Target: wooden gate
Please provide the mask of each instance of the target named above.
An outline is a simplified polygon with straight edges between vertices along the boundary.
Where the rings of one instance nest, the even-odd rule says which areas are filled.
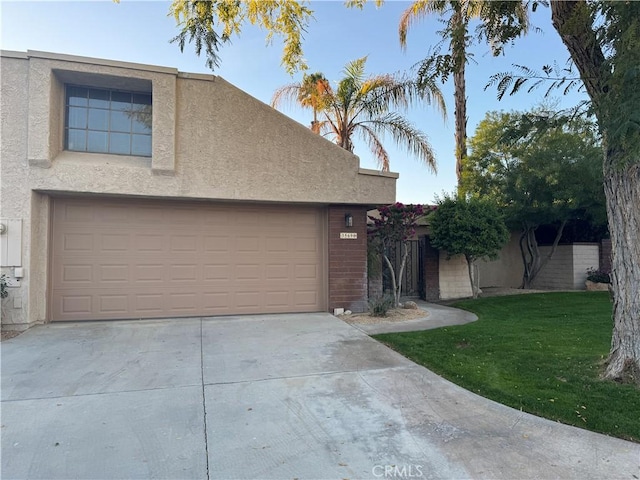
[[[426,237],[422,237],[417,240],[410,240],[407,244],[407,249],[408,255],[402,280],[402,296],[425,298],[424,275],[424,249]],[[396,273],[399,271],[402,258],[402,246],[399,242],[395,248],[391,250],[389,257]],[[392,292],[392,282],[390,269],[383,262],[383,287],[385,292]]]

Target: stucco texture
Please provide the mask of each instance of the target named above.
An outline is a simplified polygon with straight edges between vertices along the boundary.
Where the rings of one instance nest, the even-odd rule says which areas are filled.
[[[314,204],[319,206],[335,204],[376,205],[394,203],[397,174],[360,169],[358,158],[218,77],[211,75],[183,74],[174,69],[38,52],[1,52],[1,107],[2,121],[0,218],[19,218],[23,220],[22,251],[25,276],[19,288],[12,288],[12,297],[20,296],[23,301],[19,310],[3,302],[3,328],[11,324],[18,328],[48,319],[46,309],[49,202],[50,195],[70,194],[121,195],[165,198]],[[114,86],[139,90],[149,87],[153,95],[153,134],[151,158],[96,154],[64,151],[64,83],[75,83],[98,87]],[[2,273],[11,274],[11,270],[3,267]]]
[[[45,191],[62,191],[169,197],[334,204],[339,203],[374,205],[395,201],[395,175],[360,169],[358,158],[218,77],[210,75],[184,75],[123,66],[99,65],[54,56],[54,58],[2,59],[7,81],[14,85],[37,84],[28,91],[37,97],[28,99],[28,110],[7,108],[15,119],[26,115],[29,132],[28,157],[32,165],[46,167],[29,169],[28,185],[31,189]],[[125,86],[127,77],[153,85],[153,154],[152,159],[62,151],[64,115],[59,110],[63,110],[64,81],[82,81],[103,84],[114,79]],[[23,157],[18,150],[9,158]]]

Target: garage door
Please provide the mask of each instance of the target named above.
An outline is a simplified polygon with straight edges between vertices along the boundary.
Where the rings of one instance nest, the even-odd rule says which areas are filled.
[[[324,213],[322,209],[296,206],[263,206],[231,204],[189,203],[124,199],[83,198],[55,198],[53,202],[50,306],[51,320],[80,320],[148,318],[264,313],[325,311],[324,248]]]

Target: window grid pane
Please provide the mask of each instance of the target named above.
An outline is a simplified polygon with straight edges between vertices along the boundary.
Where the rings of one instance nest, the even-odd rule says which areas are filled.
[[[107,109],[109,108],[110,94],[109,90],[91,89],[89,91],[89,106],[91,107]]]
[[[111,110],[131,111],[132,93],[123,92],[111,91]]]
[[[98,130],[107,131],[109,126],[108,110],[99,109],[89,109],[88,128],[92,130]]]
[[[110,130],[118,132],[131,132],[131,113],[123,111],[110,111]]]
[[[88,109],[86,108],[69,106],[68,110],[67,121],[67,126],[70,128],[87,129],[87,119]]]
[[[139,156],[150,156],[152,148],[151,135],[144,135],[134,134],[132,137],[132,154]]]
[[[87,106],[88,104],[87,100],[88,94],[88,89],[81,87],[69,87],[67,90],[67,104],[75,106]]]
[[[150,157],[152,152],[151,143],[152,94],[137,93],[68,85],[66,89],[65,148],[74,151],[142,156]]]
[[[107,132],[97,131],[88,131],[87,140],[87,152],[104,153],[108,153],[108,136]]]
[[[67,144],[66,148],[70,150],[82,151],[86,151],[86,131],[84,130],[68,129]]]
[[[109,136],[109,153],[122,154],[127,154],[131,153],[131,135],[123,133],[111,133]]]

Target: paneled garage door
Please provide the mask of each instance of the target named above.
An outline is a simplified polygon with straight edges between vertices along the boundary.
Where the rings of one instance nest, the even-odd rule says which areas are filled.
[[[83,198],[54,198],[53,203],[53,231],[51,267],[50,311],[52,320],[80,320],[150,318],[258,313],[307,312],[325,310],[324,249],[324,211],[312,207],[168,202],[167,201]]]

